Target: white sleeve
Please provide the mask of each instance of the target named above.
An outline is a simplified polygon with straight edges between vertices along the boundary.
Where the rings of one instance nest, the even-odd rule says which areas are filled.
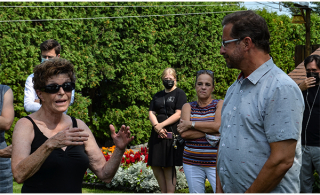
[[[33,87],[33,81],[32,83],[33,74],[30,74],[27,79],[25,84],[24,95],[24,107],[27,112],[35,112],[39,110],[41,106],[42,105],[34,101],[38,98],[35,91]]]
[[[75,90],[72,90],[72,94],[70,104],[69,106],[73,104],[74,100],[74,98]]]
[[[74,96],[75,90],[72,90],[72,94],[71,99],[69,106],[71,106],[73,104],[74,100]],[[67,114],[68,109],[63,113]]]

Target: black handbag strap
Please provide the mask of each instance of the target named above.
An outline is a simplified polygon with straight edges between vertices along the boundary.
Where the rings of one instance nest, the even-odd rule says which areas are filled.
[[[163,97],[164,103],[164,105],[165,113],[168,120],[168,116],[166,107],[165,96]],[[170,126],[172,133],[174,133],[171,125]]]
[[[172,185],[173,183],[174,178],[176,175],[176,170],[174,165],[172,168]],[[165,113],[168,120],[167,110],[166,110],[165,95],[163,98],[164,102],[164,105]],[[170,126],[173,136],[174,141],[176,141],[176,138],[172,128],[171,125]],[[173,162],[175,162],[175,155],[173,155]]]

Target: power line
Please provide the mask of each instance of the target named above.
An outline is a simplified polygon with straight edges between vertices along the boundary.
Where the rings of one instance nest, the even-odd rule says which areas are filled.
[[[283,2],[278,2],[268,1],[266,2],[249,2],[244,4],[247,5],[251,5],[249,6],[254,7],[254,4],[256,8],[250,8],[253,9],[258,9],[258,6],[261,7],[268,9],[270,9],[279,13],[279,15],[281,11],[282,13],[287,15],[291,14],[291,13],[290,9],[283,5]],[[257,5],[258,4],[260,5]]]
[[[0,23],[9,22],[32,22],[49,21],[57,21],[74,20],[80,20],[97,19],[108,19],[125,18],[133,18],[148,17],[152,17],[167,16],[171,16],[188,15],[201,15],[208,14],[223,13],[227,13],[239,11],[244,11],[242,10],[237,10],[233,11],[229,11],[213,12],[192,13],[178,14],[172,14],[156,15],[152,15],[134,16],[127,16],[109,17],[105,17],[87,18],[77,18],[59,19],[42,19],[24,20],[12,20],[0,21]]]
[[[86,7],[91,8],[103,7],[107,7],[118,8],[116,7],[124,8],[133,7],[131,8],[138,7],[197,7],[214,6],[221,6],[221,4],[217,5],[166,5],[148,6],[0,6],[0,7],[7,8],[7,7],[10,8],[50,8],[54,7],[61,8],[88,8]],[[222,4],[225,5],[232,5],[236,6],[239,4]]]
[[[264,4],[260,2],[256,2],[256,3],[261,4],[265,6],[270,7],[274,9],[280,9],[278,8],[277,8],[270,6],[266,4]]]

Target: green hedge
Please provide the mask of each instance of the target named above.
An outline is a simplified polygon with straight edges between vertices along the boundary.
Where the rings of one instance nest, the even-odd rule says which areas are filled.
[[[130,125],[132,133],[136,137],[132,144],[139,144],[147,142],[151,129],[151,125],[148,119],[148,107],[153,95],[163,89],[160,77],[163,70],[167,67],[174,67],[178,74],[178,86],[186,92],[189,102],[195,98],[194,82],[195,72],[201,69],[209,69],[215,71],[216,83],[215,94],[216,98],[223,98],[227,89],[236,78],[239,71],[226,68],[224,60],[220,53],[222,30],[221,21],[228,11],[244,10],[238,3],[226,2],[85,2],[78,3],[74,2],[0,2],[0,6],[14,5],[19,6],[72,6],[68,7],[0,7],[0,21],[15,20],[86,18],[113,17],[115,18],[63,20],[39,21],[1,22],[0,31],[1,67],[0,78],[3,84],[9,85],[13,90],[14,94],[15,120],[11,129],[6,135],[7,143],[11,142],[12,130],[16,121],[20,118],[27,115],[23,106],[23,93],[25,81],[28,75],[32,73],[34,65],[39,64],[40,54],[39,44],[45,40],[52,38],[58,40],[62,46],[61,56],[71,61],[75,66],[77,73],[77,77],[75,103],[68,109],[68,114],[81,119],[86,122],[93,132],[100,144],[104,144],[110,139],[109,124],[111,123],[118,127],[122,124]],[[304,34],[305,30],[303,26],[291,24],[291,19],[287,16],[279,16],[275,13],[270,13],[263,10],[257,12],[267,20],[271,34],[271,54],[277,65],[287,73],[294,69],[294,46],[304,44]],[[312,44],[316,43],[318,35],[318,27],[319,19],[312,15]],[[208,13],[206,14],[180,15],[173,16],[169,14],[183,14],[186,13]],[[118,7],[77,7],[76,6],[92,6],[120,6]],[[183,5],[216,5],[214,6],[181,6]],[[140,6],[154,6],[152,7],[120,7],[123,6]],[[121,17],[123,16],[150,16],[148,17]],[[162,5],[181,5],[172,7]]]

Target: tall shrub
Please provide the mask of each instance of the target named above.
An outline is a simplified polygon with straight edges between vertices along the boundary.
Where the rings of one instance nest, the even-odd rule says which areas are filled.
[[[62,47],[61,57],[68,59],[75,65],[77,77],[75,103],[68,109],[68,114],[81,119],[89,125],[100,145],[111,139],[108,126],[111,123],[118,127],[123,124],[129,125],[135,138],[132,144],[138,144],[147,142],[151,129],[151,125],[148,119],[148,108],[153,95],[163,89],[160,78],[162,71],[167,67],[172,67],[176,69],[178,74],[178,86],[186,92],[189,101],[193,100],[195,96],[194,84],[196,71],[202,69],[214,70],[216,83],[215,92],[216,98],[223,98],[227,89],[236,78],[239,71],[226,68],[224,59],[220,54],[222,29],[221,21],[225,15],[232,11],[243,10],[238,3],[225,2],[55,2],[0,2],[0,6],[21,6],[19,7],[0,7],[0,46],[1,68],[0,75],[1,83],[8,85],[13,89],[14,95],[15,120],[11,129],[6,135],[7,141],[11,143],[11,135],[14,125],[18,119],[27,115],[23,106],[23,93],[25,81],[28,75],[32,73],[33,67],[40,62],[40,53],[39,44],[48,39],[55,39],[61,43]],[[271,32],[271,54],[276,64],[286,72],[291,71],[294,67],[294,45],[303,43],[304,27],[292,25],[288,16],[279,16],[275,13],[269,13],[264,10],[256,12],[266,18]],[[316,42],[318,35],[317,26],[312,25],[312,42]],[[70,19],[79,18],[72,20],[58,20],[38,21],[42,19]],[[28,7],[26,6],[68,6],[70,7]],[[21,20],[17,22],[3,22],[3,21]],[[188,15],[185,13],[206,13]],[[320,19],[314,19],[317,25]],[[91,7],[76,7],[78,6],[93,6]],[[125,17],[127,16],[141,16],[139,17]]]

